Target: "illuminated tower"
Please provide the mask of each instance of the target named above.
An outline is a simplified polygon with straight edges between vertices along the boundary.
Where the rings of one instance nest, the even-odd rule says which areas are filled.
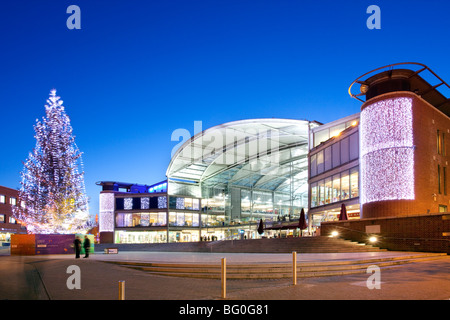
[[[448,165],[447,146],[450,135],[450,101],[438,89],[450,87],[445,82],[426,66],[418,63],[399,63],[370,71],[353,82],[349,89],[350,96],[362,101],[360,120],[360,165],[362,218],[401,216],[447,211],[450,201],[448,186]],[[360,84],[360,93],[352,94],[352,88],[355,83]],[[360,99],[365,95],[365,100]]]

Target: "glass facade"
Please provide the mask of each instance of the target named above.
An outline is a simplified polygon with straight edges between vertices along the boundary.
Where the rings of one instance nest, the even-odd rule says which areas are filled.
[[[315,154],[311,155],[310,160],[310,176],[311,178],[330,170],[343,165],[351,161],[355,160],[359,158],[359,134],[360,133],[356,132],[351,135],[340,140],[321,150]]]
[[[311,196],[311,208],[312,208],[354,198],[359,197],[359,167],[355,167],[348,170],[346,170],[320,180],[311,184],[310,188]]]

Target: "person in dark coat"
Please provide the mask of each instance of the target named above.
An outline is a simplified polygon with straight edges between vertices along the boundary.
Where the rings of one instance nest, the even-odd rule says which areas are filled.
[[[75,257],[76,258],[80,258],[81,246],[81,242],[79,237],[76,237],[74,241]]]
[[[83,246],[85,250],[85,254],[84,258],[88,258],[89,256],[90,245],[90,241],[88,237],[89,236],[85,236],[85,240],[84,241]]]

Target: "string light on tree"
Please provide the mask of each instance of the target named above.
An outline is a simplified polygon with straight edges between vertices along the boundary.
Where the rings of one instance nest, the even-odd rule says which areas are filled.
[[[35,233],[73,233],[84,232],[91,227],[88,205],[88,199],[85,191],[82,155],[76,144],[70,120],[65,111],[63,102],[53,89],[45,107],[46,114],[42,121],[36,120],[35,131],[36,146],[29,154],[21,174],[21,188],[19,194],[20,203],[25,205],[16,206],[13,213],[16,219],[27,227],[28,232]]]

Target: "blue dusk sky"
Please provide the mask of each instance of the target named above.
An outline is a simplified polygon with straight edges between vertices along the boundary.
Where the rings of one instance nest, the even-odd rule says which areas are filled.
[[[386,1],[214,0],[195,1],[189,0],[133,1],[117,0],[49,0],[31,1],[15,0],[0,2],[0,90],[1,94],[0,139],[0,185],[15,188],[20,188],[20,172],[29,153],[35,145],[33,124],[45,115],[44,105],[52,87],[61,96],[73,127],[77,145],[83,153],[86,186],[92,214],[97,214],[100,188],[94,182],[107,180],[151,184],[164,180],[172,149],[179,141],[171,141],[172,132],[180,127],[193,133],[195,121],[202,121],[203,129],[230,121],[253,118],[281,118],[315,120],[325,123],[359,112],[362,103],[348,96],[348,86],[359,76],[375,68],[398,62],[419,62],[427,65],[445,80],[450,81],[450,2],[433,0]],[[371,15],[366,12],[369,5],[377,5],[381,10],[381,29],[369,29],[365,23]],[[79,5],[81,29],[69,29],[66,23],[71,14],[66,12],[70,5]]]

